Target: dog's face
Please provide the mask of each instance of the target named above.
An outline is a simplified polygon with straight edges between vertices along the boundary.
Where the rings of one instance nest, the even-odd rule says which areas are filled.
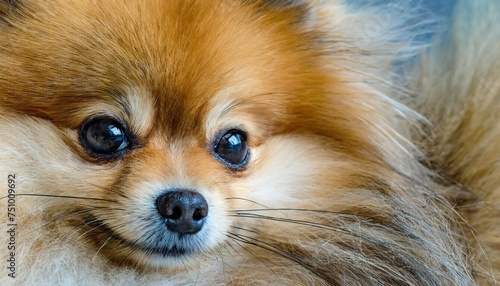
[[[11,12],[2,25],[0,53],[2,70],[9,70],[9,76],[0,76],[0,91],[3,109],[35,118],[23,131],[34,135],[26,142],[30,164],[24,167],[33,177],[33,193],[67,198],[47,199],[45,213],[53,217],[61,216],[76,227],[99,253],[117,262],[147,267],[174,266],[210,252],[229,241],[248,242],[263,236],[269,241],[291,244],[290,239],[304,228],[303,235],[308,235],[306,221],[322,222],[306,209],[371,214],[370,206],[380,204],[362,188],[356,189],[377,165],[376,136],[369,133],[369,109],[378,107],[361,104],[363,98],[337,68],[326,66],[319,33],[312,32],[304,21],[305,7],[264,4],[260,1],[218,0],[184,1],[79,1],[69,4],[64,1],[21,1],[19,5],[32,14]],[[297,223],[293,232],[288,224],[278,222],[285,219]],[[323,239],[335,239],[335,232]],[[286,211],[294,209],[293,217]]]

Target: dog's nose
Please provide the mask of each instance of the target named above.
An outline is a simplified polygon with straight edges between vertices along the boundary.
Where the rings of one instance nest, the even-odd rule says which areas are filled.
[[[207,202],[203,196],[197,192],[186,190],[177,190],[173,191],[170,191],[162,195],[157,198],[157,208],[161,215],[167,219],[166,225],[170,231],[178,233],[180,235],[189,234],[193,234],[201,230],[208,214],[208,206]]]

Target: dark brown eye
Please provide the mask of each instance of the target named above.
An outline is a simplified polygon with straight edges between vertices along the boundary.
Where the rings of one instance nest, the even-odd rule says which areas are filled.
[[[215,146],[213,150],[214,156],[224,163],[230,168],[234,170],[238,170],[244,168],[248,162],[250,151],[247,142],[247,136],[245,132],[238,130],[230,130],[225,133],[220,138],[218,142]]]
[[[120,155],[130,147],[130,142],[124,125],[117,120],[109,117],[102,117],[98,118],[95,118],[88,121],[82,126],[80,133],[80,140],[84,148],[94,157],[107,159],[111,159]]]

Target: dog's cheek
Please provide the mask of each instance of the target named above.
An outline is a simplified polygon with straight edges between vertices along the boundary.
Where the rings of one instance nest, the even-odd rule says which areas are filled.
[[[233,196],[243,199],[236,203],[236,207],[247,208],[261,208],[284,208],[322,209],[330,206],[331,202],[325,198],[340,196],[343,188],[350,184],[352,178],[358,167],[345,156],[340,153],[335,153],[324,147],[323,142],[310,137],[288,136],[280,136],[271,139],[256,148],[252,149],[252,158],[246,176],[234,181],[233,188]]]
[[[111,164],[101,165],[85,161],[70,145],[78,144],[76,140],[76,134],[71,130],[60,130],[52,124],[44,120],[22,117],[9,120],[2,119],[0,126],[0,132],[2,139],[0,149],[3,165],[1,169],[3,173],[16,174],[18,194],[34,194],[43,196],[36,199],[36,205],[56,205],[75,206],[89,202],[84,199],[71,199],[62,197],[102,198],[102,193],[96,186],[106,188],[115,180],[121,169],[119,164]],[[26,202],[35,197],[24,195]]]

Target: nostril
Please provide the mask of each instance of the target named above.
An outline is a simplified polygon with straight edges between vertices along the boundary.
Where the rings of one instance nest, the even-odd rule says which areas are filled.
[[[170,211],[171,210],[167,210],[167,211],[172,214],[167,215],[167,217],[175,220],[179,219],[182,215],[182,211],[180,207],[175,207]]]
[[[166,194],[161,196],[157,198],[157,208],[161,215],[166,218],[179,219],[182,214],[182,210],[178,204],[177,200],[176,199],[173,195],[173,194],[168,193]]]
[[[207,202],[203,196],[197,192],[186,190],[174,190],[166,193],[158,197],[156,202],[158,211],[166,220],[166,224],[169,230],[180,234],[195,233],[202,229],[205,219],[208,215],[208,206]]]
[[[199,221],[207,216],[208,212],[207,209],[203,208],[197,208],[194,212],[193,216],[193,220],[198,221]]]

